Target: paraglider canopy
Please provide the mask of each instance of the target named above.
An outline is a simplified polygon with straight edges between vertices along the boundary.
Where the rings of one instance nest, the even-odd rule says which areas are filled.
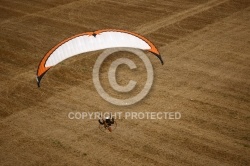
[[[122,30],[110,29],[105,30],[100,30],[93,32],[88,32],[76,35],[62,41],[52,48],[49,52],[45,54],[40,63],[37,70],[37,83],[40,88],[40,82],[42,78],[45,74],[51,67],[56,65],[62,61],[73,56],[83,53],[105,49],[110,48],[124,47],[135,48],[149,51],[158,57],[163,65],[163,61],[161,57],[159,52],[152,42],[140,35],[132,32]]]

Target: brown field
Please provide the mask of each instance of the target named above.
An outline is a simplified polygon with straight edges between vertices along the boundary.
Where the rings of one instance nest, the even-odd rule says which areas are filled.
[[[250,0],[150,0],[105,0],[101,1],[79,0],[0,0],[0,165],[94,165],[129,165],[133,166],[143,165],[147,166],[154,165],[250,165]],[[84,54],[64,61],[56,66],[47,73],[41,83],[41,88],[37,88],[35,76],[38,64],[46,52],[62,40],[76,34],[106,28],[122,29],[139,33],[153,42],[158,48],[166,64],[162,66],[157,58],[151,54],[147,53],[152,63],[154,70],[154,85],[146,98],[134,105],[125,107],[112,105],[101,98],[94,87],[92,79],[92,69],[100,51]],[[117,119],[118,126],[115,131],[109,134],[99,131],[97,120],[91,119],[72,120],[68,119],[68,112],[132,112],[180,112],[182,116],[180,120],[151,120]],[[122,74],[117,81],[121,84],[126,84],[128,79],[145,80],[146,75],[142,63],[138,58],[125,53],[117,54],[106,62],[102,74],[105,88],[109,88],[105,69],[115,58],[127,56],[133,59],[142,68],[133,72],[125,66],[121,67],[118,74]],[[140,92],[138,87],[133,94]],[[113,92],[109,91],[115,95],[122,96]]]

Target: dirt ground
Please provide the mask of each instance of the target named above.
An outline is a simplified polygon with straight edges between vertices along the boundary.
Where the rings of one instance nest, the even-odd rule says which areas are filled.
[[[250,165],[250,23],[250,0],[244,0],[127,0],[94,0],[0,0],[0,165],[132,165],[160,165]],[[41,88],[37,88],[36,79],[36,72],[38,64],[47,51],[62,40],[76,34],[107,28],[122,29],[135,32],[144,36],[154,43],[161,53],[165,64],[162,66],[157,58],[151,54],[147,53],[152,63],[154,70],[154,84],[149,94],[141,101],[134,105],[125,107],[112,105],[99,96],[93,84],[92,77],[92,69],[98,56],[102,52],[93,52],[74,57],[59,64],[49,71],[42,80]],[[91,119],[72,120],[68,118],[69,112],[118,112],[181,112],[181,119],[177,120],[163,119],[157,120],[116,119],[118,126],[114,132],[108,134],[99,130],[97,120]],[[126,84],[126,79],[145,80],[145,70],[138,70],[134,72],[123,66],[119,72],[124,75],[117,81]],[[104,81],[104,86],[108,89],[108,82],[105,70],[102,74]],[[107,66],[117,57],[122,57],[125,53],[113,57],[103,66]],[[143,66],[138,58],[131,56],[139,66]]]

